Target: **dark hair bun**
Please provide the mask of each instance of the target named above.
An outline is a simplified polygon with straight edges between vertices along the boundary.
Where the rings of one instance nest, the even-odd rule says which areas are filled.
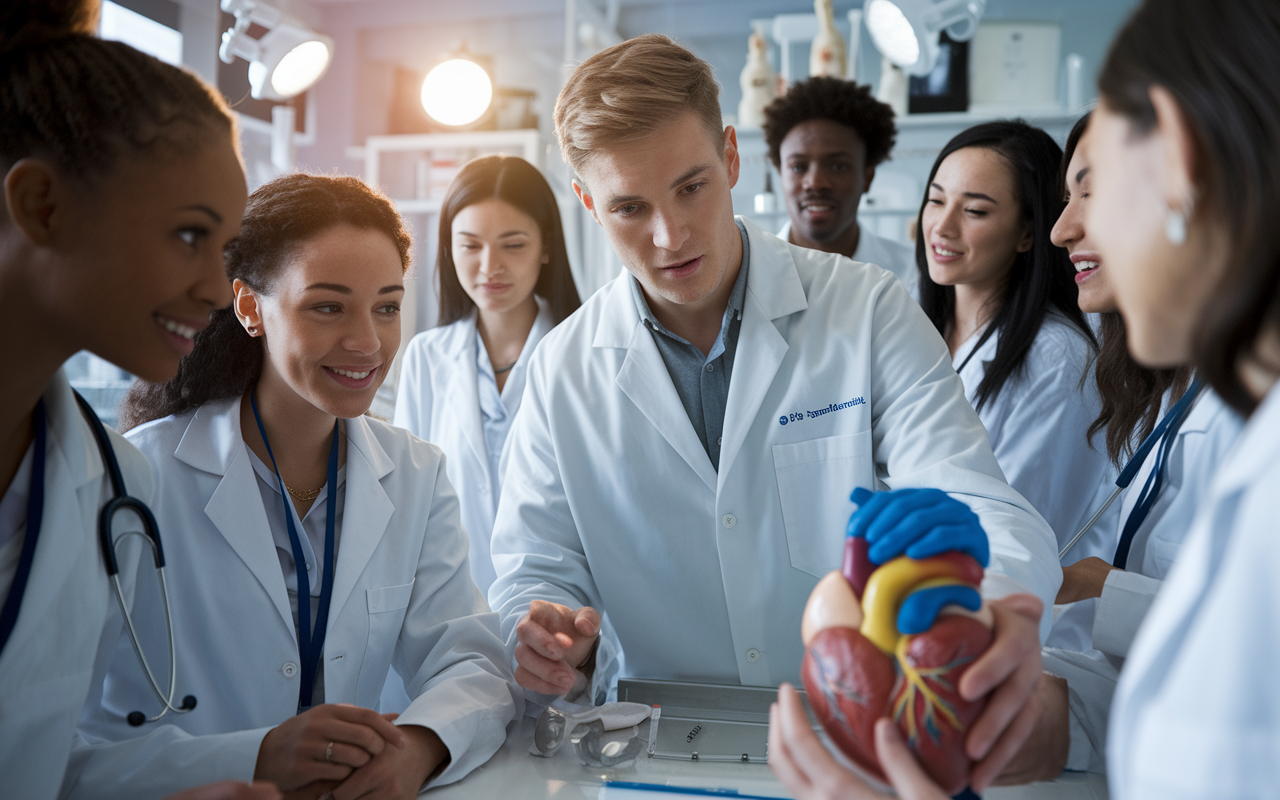
[[[99,0],[5,0],[0,5],[0,52],[7,52],[32,46],[73,35],[92,35],[97,31],[101,6]]]

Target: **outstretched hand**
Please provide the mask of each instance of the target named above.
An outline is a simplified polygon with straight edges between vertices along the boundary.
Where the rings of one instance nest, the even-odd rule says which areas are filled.
[[[593,650],[600,633],[601,615],[591,607],[572,609],[566,606],[534,599],[528,613],[521,618],[516,628],[518,642],[515,652],[517,682],[526,689],[547,694],[562,695],[572,690],[581,673],[589,674],[594,670]]]

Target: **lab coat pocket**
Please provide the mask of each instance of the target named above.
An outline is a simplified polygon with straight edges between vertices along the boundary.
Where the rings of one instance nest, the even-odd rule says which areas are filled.
[[[874,479],[871,452],[871,430],[789,444],[775,444],[772,448],[780,501],[791,566],[817,577],[840,567],[844,538],[848,519],[854,508],[849,496],[855,487],[874,488]]]
[[[370,588],[366,590],[368,617],[368,639],[358,675],[357,692],[360,703],[371,706],[375,704],[385,682],[404,622],[406,611],[411,599],[414,582],[402,585]]]
[[[408,584],[392,586],[371,588],[366,590],[368,611],[372,615],[406,608],[409,604],[414,584],[411,580]]]

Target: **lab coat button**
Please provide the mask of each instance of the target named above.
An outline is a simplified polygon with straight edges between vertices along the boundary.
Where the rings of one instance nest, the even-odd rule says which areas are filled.
[[[734,527],[737,521],[735,515],[731,514],[725,514],[722,518],[722,524],[724,528],[729,529]]]
[[[759,661],[760,657],[760,652],[754,648],[746,650],[746,658],[749,663],[755,663]]]
[[[298,665],[294,662],[290,661],[284,663],[282,667],[282,673],[286,679],[292,679],[298,673]]]

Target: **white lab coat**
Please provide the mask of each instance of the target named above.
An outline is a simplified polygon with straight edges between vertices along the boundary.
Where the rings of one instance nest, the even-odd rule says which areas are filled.
[[[653,338],[637,313],[625,272],[543,339],[532,361],[523,405],[508,440],[507,465],[491,550],[498,577],[489,593],[510,649],[515,648],[515,624],[534,598],[608,611],[625,654],[625,675],[768,686],[798,679],[803,652],[799,634],[802,608],[820,576],[839,567],[853,487],[938,486],[973,506],[991,537],[992,561],[985,588],[989,597],[1028,589],[1050,604],[1061,581],[1050,530],[1031,506],[1004,482],[981,424],[966,401],[942,340],[896,278],[878,267],[790,245],[743,220],[751,244],[747,291],[725,417],[719,473],[714,469],[683,407]]]
[[[499,497],[499,481],[491,462],[478,393],[478,354],[476,316],[476,311],[450,325],[421,332],[410,341],[403,357],[393,423],[440,447],[446,457],[446,470],[461,502],[461,520],[470,540],[469,560],[474,581],[484,594],[495,579],[489,544]],[[530,357],[540,340],[554,325],[548,303],[535,296],[540,309],[521,353],[509,373],[501,395],[508,414],[514,415],[518,409]]]
[[[106,573],[98,535],[98,511],[114,494],[89,423],[83,418],[64,373],[59,371],[44,393],[47,427],[43,520],[27,587],[11,638],[0,657],[0,794],[25,800],[41,800],[57,796],[75,736],[76,721],[89,690],[96,660],[105,661],[113,650],[119,628],[111,625],[117,602]],[[114,431],[108,430],[127,490],[132,496],[149,503],[152,493],[152,474],[146,459]],[[135,537],[126,537],[116,550],[128,602],[138,553]],[[141,529],[133,516],[121,511],[112,527],[116,533]]]
[[[1280,586],[1275,577],[1280,559],[1280,538],[1277,534],[1280,501],[1280,391],[1272,390],[1249,420],[1233,450],[1224,461],[1175,562],[1129,653],[1112,708],[1108,756],[1110,792],[1114,800],[1276,797],[1280,771],[1280,695],[1272,690],[1280,625]]]
[[[1163,488],[1147,517],[1135,535],[1128,555],[1126,571],[1115,571],[1109,576],[1098,604],[1092,631],[1093,647],[1112,655],[1125,658],[1141,623],[1154,600],[1162,582],[1171,569],[1197,511],[1204,504],[1219,467],[1236,441],[1244,425],[1244,420],[1211,389],[1206,388],[1183,423],[1169,452]],[[1156,461],[1156,448],[1153,448],[1129,488],[1120,498],[1120,512],[1115,538],[1118,545],[1120,534]]]
[[[136,428],[127,435],[156,464],[158,479],[154,512],[165,530],[169,585],[179,661],[178,695],[195,694],[199,704],[192,713],[168,717],[165,727],[130,728],[123,719],[132,708],[152,712],[157,704],[135,664],[128,639],[121,637],[105,681],[86,706],[80,728],[87,740],[112,742],[75,752],[64,793],[77,797],[159,798],[184,788],[223,779],[250,780],[263,735],[296,713],[300,675],[295,627],[284,578],[240,426],[239,398],[213,403]],[[501,744],[519,698],[497,632],[497,623],[471,579],[456,497],[443,471],[440,450],[399,429],[365,416],[345,421],[347,440],[345,507],[323,657],[325,700],[374,707],[392,664],[415,700],[396,722],[434,729],[451,753],[451,762],[429,785],[455,782],[491,756]],[[149,652],[163,652],[163,627],[159,618],[141,624],[140,637]],[[137,591],[139,600],[155,591],[144,581]]]
[[[1068,680],[1071,743],[1067,769],[1104,772],[1108,717],[1121,665],[1144,618],[1174,562],[1196,512],[1205,503],[1216,472],[1239,435],[1244,421],[1210,389],[1203,390],[1170,447],[1163,489],[1134,538],[1127,562],[1128,570],[1111,572],[1099,601],[1085,601],[1093,612],[1091,649],[1079,653],[1045,650],[1045,669]],[[1120,500],[1122,507],[1118,526],[1122,529],[1157,458],[1154,448]]]
[[[919,300],[919,275],[914,246],[908,245],[879,236],[860,226],[859,240],[858,245],[852,257],[853,261],[875,264],[892,273],[901,280],[913,299]],[[788,242],[792,226],[789,219],[776,236]]]
[[[1050,312],[1045,319],[1020,372],[1008,379],[999,393],[978,412],[1000,466],[1010,485],[1031,503],[1055,531],[1059,550],[1075,535],[1112,492],[1117,471],[1107,457],[1102,433],[1095,435],[1092,447],[1085,434],[1100,412],[1101,402],[1093,375],[1090,344],[1082,333],[1057,313]],[[958,348],[952,360],[964,384],[965,395],[976,408],[977,390],[985,374],[987,362],[994,358],[1001,332],[996,331],[973,353],[982,335],[982,328]],[[1115,548],[1115,521],[1120,511],[1115,504],[1062,561],[1067,565],[1091,554],[1109,558]]]

